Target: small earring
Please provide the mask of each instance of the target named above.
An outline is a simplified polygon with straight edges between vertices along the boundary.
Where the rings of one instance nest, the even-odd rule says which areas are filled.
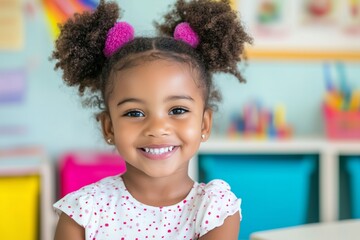
[[[108,138],[107,141],[110,145],[112,143],[112,139],[110,138]]]
[[[207,135],[203,134],[201,136],[202,139],[205,139],[205,136]]]

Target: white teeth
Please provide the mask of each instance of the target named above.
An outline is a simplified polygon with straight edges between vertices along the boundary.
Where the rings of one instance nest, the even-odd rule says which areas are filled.
[[[161,154],[171,151],[174,149],[174,146],[169,146],[171,147],[157,148],[144,148],[145,152],[152,154],[159,154],[157,155]]]

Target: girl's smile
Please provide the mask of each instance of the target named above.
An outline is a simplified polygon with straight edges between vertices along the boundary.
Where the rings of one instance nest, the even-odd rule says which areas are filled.
[[[156,145],[143,148],[140,148],[141,153],[146,157],[153,160],[164,160],[170,158],[173,154],[178,148],[177,146],[164,145],[154,146]]]

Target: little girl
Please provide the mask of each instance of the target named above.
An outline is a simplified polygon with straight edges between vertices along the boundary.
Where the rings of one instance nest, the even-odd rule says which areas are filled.
[[[63,25],[52,58],[57,61],[55,69],[62,68],[65,84],[78,88],[80,95],[87,95],[86,104],[99,106],[101,111],[97,116],[102,128],[104,138],[107,143],[114,146],[126,162],[127,170],[123,175],[109,177],[69,194],[53,205],[60,215],[54,239],[75,240],[81,239],[94,240],[106,239],[129,240],[157,239],[216,240],[222,239],[233,240],[238,238],[241,217],[240,200],[231,192],[228,184],[220,180],[214,180],[207,184],[195,182],[188,176],[188,167],[190,159],[196,154],[200,144],[209,138],[212,124],[212,113],[219,96],[212,83],[212,75],[216,72],[232,73],[242,82],[243,78],[236,68],[246,42],[251,42],[251,38],[245,33],[236,13],[231,8],[228,0],[214,1],[209,0],[177,1],[173,9],[164,16],[164,23],[155,23],[160,35],[156,37],[146,37],[134,36],[134,30],[128,22],[117,22],[119,15],[119,7],[114,3],[101,0],[96,10],[90,13],[77,14]]]

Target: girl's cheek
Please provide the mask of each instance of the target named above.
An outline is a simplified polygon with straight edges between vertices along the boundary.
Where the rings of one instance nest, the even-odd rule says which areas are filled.
[[[181,131],[185,137],[186,136],[192,138],[198,136],[201,132],[201,127],[197,122],[193,121],[192,122],[184,123],[183,127],[182,127]]]

